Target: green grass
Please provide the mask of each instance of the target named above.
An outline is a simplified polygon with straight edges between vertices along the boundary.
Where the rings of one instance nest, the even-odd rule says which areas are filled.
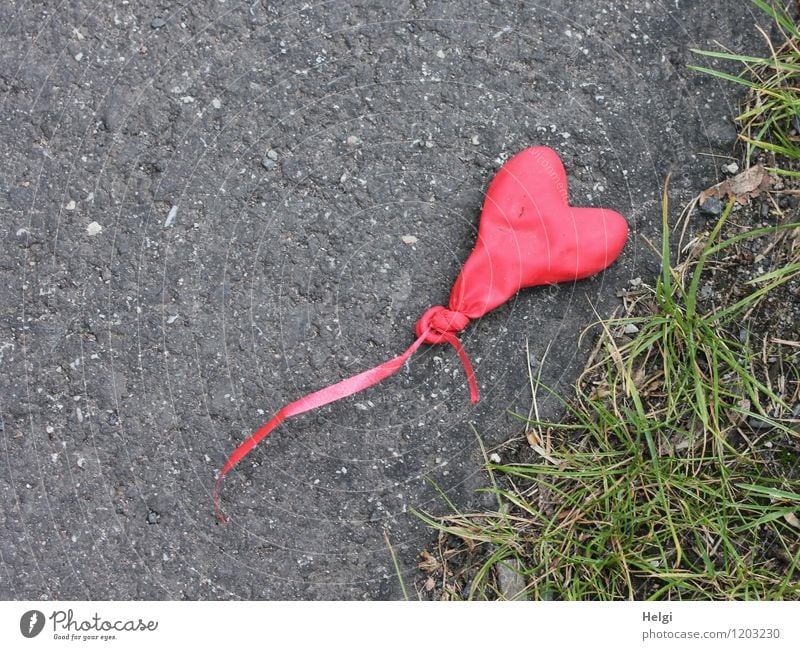
[[[800,53],[800,31],[786,10],[776,3],[759,0],[750,0],[770,18],[782,34],[783,45],[776,47],[764,31],[760,30],[769,47],[770,55],[763,57],[742,55],[729,52],[691,50],[697,54],[712,58],[739,63],[742,69],[740,74],[736,75],[713,68],[701,66],[688,66],[695,70],[745,86],[750,90],[747,101],[737,119],[739,126],[739,137],[746,145],[746,161],[761,151],[768,151],[796,159],[800,158]]]
[[[600,322],[600,340],[592,361],[576,386],[577,399],[568,401],[557,395],[569,416],[562,422],[545,422],[520,416],[528,428],[527,436],[542,462],[519,464],[487,464],[498,505],[497,512],[462,513],[448,500],[452,514],[439,518],[417,512],[429,525],[463,546],[444,545],[437,566],[445,598],[512,598],[498,578],[500,564],[521,576],[526,599],[784,599],[800,597],[800,523],[794,513],[800,511],[800,475],[795,452],[789,452],[790,470],[771,461],[769,449],[797,449],[798,436],[786,398],[797,399],[798,369],[787,367],[782,393],[773,388],[766,375],[759,379],[758,355],[729,330],[783,284],[800,274],[796,258],[753,281],[754,290],[732,304],[703,311],[697,292],[708,266],[747,239],[778,237],[791,226],[762,229],[720,238],[728,229],[731,204],[693,255],[678,266],[671,265],[665,189],[662,272],[654,287],[644,287],[632,308],[641,315]],[[629,323],[639,328],[632,338],[619,336]],[[470,557],[461,574],[447,565],[463,564]],[[747,424],[754,419],[761,425],[756,432]],[[547,389],[531,378],[536,390]]]

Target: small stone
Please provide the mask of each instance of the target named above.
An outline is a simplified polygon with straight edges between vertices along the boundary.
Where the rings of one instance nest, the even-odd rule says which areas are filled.
[[[87,225],[87,234],[90,236],[95,236],[101,232],[103,228],[100,224],[94,221]]]
[[[624,334],[635,334],[639,332],[639,328],[634,324],[630,323],[625,326],[623,330]]]
[[[412,245],[417,243],[419,239],[415,236],[411,235],[403,235],[401,238],[404,244],[408,245]]]
[[[437,58],[444,59],[446,55],[445,56],[445,52],[441,49],[439,49],[438,51],[437,49],[436,56]]]
[[[74,55],[74,59],[78,62],[80,62],[81,61],[83,57],[83,53],[81,52],[79,52]]]
[[[73,200],[71,200],[66,203],[65,208],[66,210],[70,211],[74,211],[76,208],[76,202]]]
[[[152,29],[159,29],[165,26],[166,25],[166,21],[161,18],[155,18],[151,20],[150,25]]]
[[[215,109],[220,109],[221,107],[221,101],[217,98],[213,98],[211,104],[212,102],[212,107]]]
[[[480,144],[479,138],[477,135],[473,135],[471,139],[471,141],[472,145],[477,146]]]
[[[496,452],[491,454],[490,453],[489,460],[493,463],[498,465],[501,461],[501,457]]]
[[[146,518],[147,523],[152,525],[160,523],[160,514],[153,510],[149,509]]]
[[[526,600],[526,581],[525,574],[518,560],[512,559],[501,562],[496,562],[495,567],[499,589],[504,599],[508,601],[519,601]]]
[[[709,197],[699,205],[699,209],[700,213],[709,216],[713,216],[717,217],[721,215],[722,211],[722,205],[720,200],[715,197]]]
[[[178,205],[173,205],[170,210],[164,223],[165,228],[172,226],[176,217],[178,209]]]
[[[630,286],[634,287],[634,288],[638,287],[642,284],[642,280],[641,277],[635,277],[637,278],[632,278],[629,282]]]
[[[195,102],[195,98],[189,95],[181,97],[181,101],[185,104],[193,103]]]
[[[739,172],[739,166],[737,162],[732,162],[723,166],[723,170],[731,175],[735,174]]]
[[[267,170],[271,170],[277,167],[277,163],[271,158],[265,156],[261,161],[261,166]]]
[[[347,137],[346,141],[346,145],[351,147],[358,146],[362,144],[362,140],[358,137],[354,135],[352,135]]]
[[[277,161],[279,156],[278,155],[277,151],[273,150],[275,149],[271,149],[266,152],[266,157],[273,161]]]
[[[748,418],[748,423],[750,427],[756,430],[769,430],[774,428],[774,426],[771,422],[762,420],[758,418],[754,417]]]

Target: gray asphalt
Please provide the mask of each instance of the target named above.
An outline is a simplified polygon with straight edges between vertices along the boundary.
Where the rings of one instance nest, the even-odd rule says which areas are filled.
[[[227,0],[166,5],[149,0],[128,3],[8,2],[0,4],[0,75],[2,179],[0,234],[0,599],[394,599],[402,595],[384,537],[388,536],[413,594],[417,553],[435,539],[408,507],[442,515],[447,509],[434,484],[464,509],[491,505],[476,489],[487,485],[475,432],[504,459],[519,445],[523,426],[508,413],[530,408],[524,343],[529,340],[535,370],[550,343],[541,378],[552,387],[569,390],[591,341],[578,345],[578,335],[599,313],[608,314],[631,279],[654,277],[659,267],[644,238],[659,242],[659,197],[665,175],[672,170],[675,204],[714,183],[733,146],[735,90],[687,69],[690,47],[714,48],[714,39],[739,52],[760,49],[752,5],[744,0],[593,2],[424,1],[295,3]],[[398,375],[371,390],[285,424],[230,475],[222,491],[228,525],[215,521],[211,500],[214,478],[232,449],[285,402],[401,353],[412,341],[414,321],[431,305],[442,304],[473,244],[483,192],[504,158],[539,143],[555,148],[565,161],[573,204],[607,206],[628,217],[632,236],[620,260],[603,275],[574,285],[529,290],[464,331],[462,339],[478,374],[483,400],[472,408],[458,359],[450,348],[427,347]],[[553,400],[541,400],[544,414],[558,413]]]

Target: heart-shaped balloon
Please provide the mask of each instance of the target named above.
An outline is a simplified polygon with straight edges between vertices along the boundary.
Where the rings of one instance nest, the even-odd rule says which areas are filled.
[[[439,305],[426,311],[416,324],[417,339],[404,353],[376,367],[305,396],[285,406],[234,451],[221,470],[214,489],[214,503],[220,520],[225,520],[218,506],[219,487],[224,476],[282,421],[369,388],[399,370],[412,354],[424,343],[449,343],[455,348],[463,362],[473,403],[478,401],[478,387],[470,362],[455,333],[465,328],[468,323],[508,300],[523,287],[577,280],[595,274],[610,265],[619,254],[626,240],[628,231],[625,219],[615,211],[599,208],[574,208],[569,205],[565,170],[557,154],[547,147],[533,147],[525,150],[508,161],[499,171],[489,186],[481,215],[477,243],[454,284],[447,309]]]
[[[478,318],[506,301],[524,287],[572,281],[588,277],[606,268],[617,258],[627,239],[628,229],[626,221],[619,213],[603,208],[577,208],[569,206],[565,168],[556,152],[549,148],[540,146],[527,149],[516,155],[500,169],[490,184],[483,206],[476,245],[454,284],[447,309],[435,307],[424,314],[417,325],[417,335],[431,325],[435,333],[428,342],[439,342],[435,332],[463,330],[471,319]]]

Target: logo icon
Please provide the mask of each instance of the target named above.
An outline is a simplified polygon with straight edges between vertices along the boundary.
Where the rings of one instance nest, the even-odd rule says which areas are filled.
[[[20,620],[20,630],[23,636],[27,638],[32,638],[37,636],[43,629],[45,622],[45,618],[43,613],[37,610],[31,610],[24,613]]]

